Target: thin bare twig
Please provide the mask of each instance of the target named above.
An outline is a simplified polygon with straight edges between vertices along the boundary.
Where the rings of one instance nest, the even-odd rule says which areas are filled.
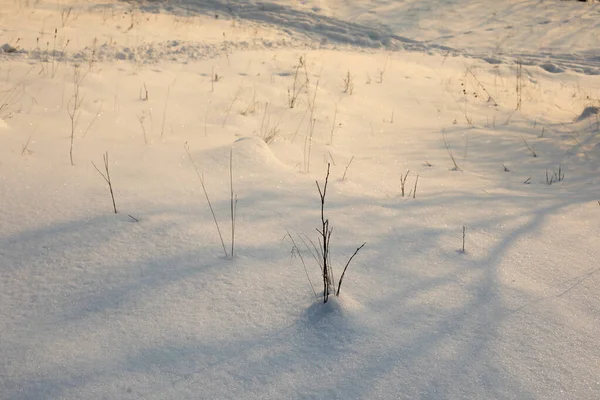
[[[346,271],[349,265],[352,260],[356,255],[366,244],[366,242],[365,241],[362,245],[357,248],[353,254],[349,259],[340,277],[340,279],[338,283],[338,287],[337,289],[336,296],[339,296],[339,294],[341,287],[342,281]]]
[[[342,181],[345,181],[346,177],[347,171],[350,165],[354,159],[354,156],[352,156],[349,162],[345,168],[344,173],[342,179]]]
[[[297,254],[301,261],[308,281],[311,288],[316,298],[318,299],[318,296],[308,272],[304,258],[302,255],[300,250],[296,243],[291,234],[287,230],[286,236],[283,238],[288,237],[291,241],[293,246],[292,248],[292,252],[291,257],[292,257],[296,254]],[[306,243],[304,243],[305,245],[306,247]]]
[[[104,165],[105,169],[105,173],[99,170],[97,166],[95,165],[93,161],[92,160],[92,164],[99,174],[104,178],[107,183],[109,187],[110,194],[112,199],[113,209],[115,214],[119,213],[118,212],[116,206],[113,189],[112,187],[112,183],[109,171],[109,161],[108,152],[107,150],[103,156]]]
[[[184,148],[191,162],[200,181],[201,185],[215,224],[222,246],[225,256],[228,257],[228,255],[217,219],[204,183],[204,180],[197,167],[191,155],[187,141],[184,145]]]

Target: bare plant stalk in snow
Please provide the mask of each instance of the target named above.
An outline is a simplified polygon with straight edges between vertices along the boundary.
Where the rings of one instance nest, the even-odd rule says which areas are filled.
[[[222,128],[226,125],[229,115],[235,103],[238,99],[240,95],[242,90],[242,86],[244,82],[243,78],[237,90],[233,99],[226,111],[226,114],[222,124]]]
[[[516,110],[521,110],[522,102],[522,90],[523,86],[522,79],[522,63],[519,59],[519,61],[517,61],[517,82],[516,87],[517,101]]]
[[[70,149],[69,153],[71,165],[74,165],[73,156],[73,148],[75,132],[81,111],[81,106],[82,100],[80,92],[80,86],[85,76],[81,74],[81,70],[79,65],[75,65],[74,69],[73,82],[73,95],[69,101],[67,109],[69,117],[71,122]]]
[[[344,181],[345,181],[346,177],[347,171],[350,165],[354,159],[354,156],[352,156],[349,162],[345,168],[343,176],[341,180]]]
[[[116,206],[113,189],[112,187],[112,183],[109,170],[109,161],[108,152],[107,150],[103,156],[103,157],[105,173],[104,173],[95,165],[93,161],[92,160],[92,164],[98,173],[104,178],[108,185],[112,201],[114,213],[117,214],[118,212]]]
[[[308,75],[306,72],[306,67],[305,60],[301,56],[297,65],[295,69],[294,80],[292,88],[288,90],[288,104],[289,108],[293,108],[297,105],[297,101],[299,96],[309,83]],[[300,83],[299,80],[299,71],[303,66],[306,74],[304,82]]]
[[[405,174],[403,176],[401,173],[400,178],[400,183],[401,193],[401,197],[404,197],[405,195],[405,184],[410,171],[411,170],[407,170]]]
[[[237,199],[237,195],[234,194],[233,187],[233,149],[230,149],[230,163],[229,167],[230,171],[230,198],[231,232],[231,257],[234,258],[235,229],[236,215]]]
[[[166,118],[168,102],[171,88],[169,85],[165,101],[165,106],[164,106],[162,122],[161,131],[161,138],[163,138],[164,134],[164,127]]]
[[[337,112],[338,108],[338,104],[336,102],[335,108],[333,120],[330,137],[330,143],[328,144],[332,144],[333,142],[333,138],[336,125]]]
[[[307,269],[306,264],[299,247],[297,245],[292,235],[288,232],[287,232],[285,237],[283,238],[289,238],[292,243],[291,255],[292,259],[296,254],[299,257],[303,266],[304,270],[306,276],[310,286],[314,294],[316,299],[318,299],[318,296],[315,289]]]
[[[354,84],[352,74],[351,76],[349,69],[346,76],[343,80],[344,86],[344,93],[351,95],[353,94]]]
[[[414,200],[416,197],[417,187],[419,179],[419,175],[417,175],[415,182],[414,188],[412,192],[412,196]]]
[[[346,271],[350,263],[356,254],[363,248],[366,243],[357,248],[346,264],[338,282],[336,291],[330,257],[330,241],[333,228],[330,227],[329,220],[325,218],[324,211],[325,201],[327,192],[328,180],[330,173],[330,165],[328,162],[327,172],[322,189],[318,181],[316,181],[321,203],[321,230],[317,229],[319,236],[319,257],[318,261],[321,267],[324,291],[323,294],[324,304],[328,301],[329,294],[332,293],[339,297],[341,284]]]
[[[326,303],[333,285],[332,273],[330,264],[329,263],[329,247],[332,230],[329,227],[329,220],[324,218],[324,208],[327,188],[330,169],[330,165],[328,164],[327,172],[324,185],[322,190],[317,180],[316,182],[321,202],[321,230],[316,229],[320,235],[320,241],[319,241],[321,252],[321,259],[320,261],[322,270],[322,274],[324,289],[323,295],[324,297],[324,303]]]
[[[305,155],[305,170],[308,174],[310,171],[310,167],[312,147],[314,130],[316,123],[316,118],[313,117],[315,108],[317,94],[319,86],[319,81],[318,79],[315,86],[315,90],[312,101],[309,105],[310,111],[309,131],[307,136],[305,139],[304,153]],[[310,96],[309,99],[310,102]]]
[[[460,169],[456,162],[455,158],[447,142],[446,137],[444,132],[442,130],[442,134],[445,146],[448,153],[452,161],[454,166],[453,170],[458,171],[460,171]]]
[[[535,151],[528,143],[525,139],[524,137],[521,137],[524,143],[529,151],[532,155],[533,157],[537,157],[537,155]]]
[[[204,183],[204,179],[198,170],[189,150],[189,147],[186,142],[184,145],[184,147],[191,162],[200,181],[202,189],[206,199],[216,227],[222,246],[225,256],[228,257],[228,255],[217,219],[208,194]]]

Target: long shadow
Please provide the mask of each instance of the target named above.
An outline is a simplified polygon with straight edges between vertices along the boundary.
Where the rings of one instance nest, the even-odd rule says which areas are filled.
[[[160,388],[171,397],[190,398],[205,386],[224,398],[330,398],[350,393],[356,398],[373,398],[379,389],[396,385],[397,398],[436,398],[459,397],[466,391],[487,398],[501,397],[506,393],[518,394],[518,398],[535,398],[534,389],[507,370],[495,348],[500,328],[511,312],[504,298],[498,270],[507,253],[518,240],[537,231],[549,216],[559,214],[564,208],[591,200],[591,193],[579,192],[567,198],[549,193],[536,199],[538,203],[532,204],[518,195],[475,196],[471,193],[449,192],[442,195],[425,196],[412,202],[374,204],[405,215],[427,212],[441,206],[477,209],[483,202],[489,208],[525,208],[531,217],[519,224],[519,213],[482,216],[475,213],[468,225],[475,230],[501,224],[514,227],[503,231],[499,241],[479,256],[465,257],[441,246],[451,227],[428,227],[416,222],[408,226],[395,225],[392,231],[373,234],[369,241],[375,249],[388,249],[388,255],[366,250],[349,273],[346,290],[349,295],[362,297],[363,310],[323,309],[306,290],[306,309],[288,309],[294,316],[289,324],[256,329],[254,334],[196,339],[166,337],[160,343],[139,346],[104,362],[82,362],[67,366],[67,375],[54,374],[52,365],[40,366],[40,374],[9,378],[2,386],[15,399],[63,397],[78,387],[82,390],[122,375],[157,377],[171,384]],[[117,318],[140,301],[166,288],[192,281],[209,293],[216,280],[243,268],[243,264],[205,255],[211,242],[192,250],[188,246],[161,256],[160,248],[132,261],[117,257],[105,266],[107,271],[125,271],[91,292],[82,287],[74,290],[48,331],[37,335],[58,334],[66,327],[75,327],[97,318]],[[111,250],[110,244],[122,229],[145,229],[145,223],[154,232],[141,241],[141,245],[167,239],[171,229],[197,213],[197,209],[184,204],[173,210],[155,210],[142,215],[140,224],[99,216],[83,221],[70,221],[2,238],[0,249],[18,244],[25,249],[46,242],[55,254],[60,254],[59,246],[77,237],[96,237],[90,248]],[[262,189],[246,193],[242,203],[247,212],[247,224],[281,225],[282,215],[289,215],[287,223],[300,229],[313,225],[311,221],[301,221],[307,205],[315,193]],[[249,269],[249,283],[259,284],[282,266],[289,264],[288,251],[282,250],[280,241],[247,245],[241,242],[238,252],[241,256],[264,260],[264,267]],[[343,196],[328,204],[332,213],[347,214],[351,227],[377,220],[379,207],[372,207],[359,216],[352,212],[353,207],[378,201],[364,196]],[[458,286],[466,299],[441,308],[424,300],[433,293],[443,293]],[[371,285],[361,286],[360,282],[374,279],[371,272],[379,268],[389,270],[388,280],[379,283],[380,293],[370,293]],[[445,252],[447,261],[446,269],[419,268]],[[280,277],[282,293],[291,284],[300,283],[302,292],[306,289],[299,272],[298,278]],[[38,264],[48,253],[26,253],[21,264]],[[166,214],[174,221],[151,225],[152,217]],[[336,243],[342,254],[355,245]],[[227,209],[227,201],[215,201],[215,209]],[[265,293],[251,300],[264,300],[277,294]],[[203,224],[210,223],[210,215],[197,216]],[[30,342],[22,349],[25,354],[34,343]],[[116,235],[94,235],[97,231]]]

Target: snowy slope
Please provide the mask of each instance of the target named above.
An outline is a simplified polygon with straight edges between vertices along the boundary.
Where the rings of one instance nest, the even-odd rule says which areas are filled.
[[[42,2],[15,1],[0,6],[0,43],[16,49],[0,55],[0,398],[15,399],[597,399],[600,395],[600,303],[599,285],[600,211],[600,67],[598,59],[598,3],[518,1],[321,1],[87,2]],[[333,227],[332,260],[336,277],[356,247],[367,242],[347,270],[340,296],[322,304],[319,270],[301,238],[317,240],[320,206],[315,180],[323,182],[328,163],[332,166],[325,211]],[[237,201],[234,258],[230,249],[230,172]],[[107,152],[118,214],[114,214],[108,187],[93,165],[103,171],[103,154]],[[223,236],[225,253],[185,144],[202,177]],[[288,234],[300,245],[314,292]],[[401,180],[409,169],[403,197]],[[74,166],[69,159],[72,132]]]

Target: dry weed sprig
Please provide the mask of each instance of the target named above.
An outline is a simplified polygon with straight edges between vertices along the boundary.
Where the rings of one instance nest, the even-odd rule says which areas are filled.
[[[328,218],[325,218],[324,210],[330,171],[330,165],[328,162],[326,177],[322,188],[318,181],[315,182],[318,190],[321,204],[321,228],[316,230],[319,234],[319,256],[318,261],[321,267],[322,276],[324,289],[323,294],[324,304],[328,301],[330,293],[339,296],[341,285],[347,269],[349,265],[358,252],[365,246],[366,242],[359,246],[349,259],[344,268],[336,287],[330,257],[330,242],[333,229],[330,225]]]
[[[332,126],[330,134],[330,144],[334,143],[333,142],[333,139],[334,133],[336,126],[336,121],[338,108],[338,104],[336,101],[335,107],[333,119]]]
[[[163,138],[164,134],[164,129],[167,112],[168,103],[171,89],[171,86],[169,85],[166,96],[165,103],[163,111],[163,115],[161,129],[161,139]]]
[[[291,89],[292,90],[288,89],[288,104],[289,108],[294,108],[297,104],[298,99],[303,90],[305,90],[309,82],[308,74],[306,68],[306,63],[305,59],[301,56],[298,63],[295,68],[293,85]],[[304,68],[305,74],[305,78],[304,82],[298,82],[301,68]]]
[[[537,157],[537,153],[534,150],[528,143],[522,135],[521,137],[526,147],[532,155],[533,157]]]
[[[234,194],[233,183],[233,147],[230,150],[230,161],[229,165],[230,179],[230,206],[231,228],[231,254],[232,259],[234,256],[235,232],[236,215],[237,207],[237,195]]]
[[[442,135],[445,146],[446,149],[452,161],[454,166],[453,170],[456,171],[461,171],[461,170],[456,161],[452,151],[449,146],[447,141],[446,136],[444,131],[442,131]]]
[[[401,193],[401,197],[404,197],[405,195],[405,184],[410,171],[411,170],[407,170],[405,174],[403,176],[401,173],[400,178],[400,183]]]
[[[522,75],[522,63],[519,59],[519,61],[517,61],[516,76],[516,91],[517,99],[516,110],[521,110],[522,102],[522,92],[523,88]]]
[[[222,246],[226,259],[228,255],[218,222],[211,202],[205,185],[203,176],[200,173],[191,155],[187,141],[184,145],[184,149],[185,149],[190,161],[192,164],[200,182],[209,208],[213,218]]]
[[[81,111],[82,100],[80,92],[80,86],[85,78],[85,74],[82,74],[79,64],[74,66],[73,83],[73,94],[67,106],[67,110],[71,123],[70,148],[69,153],[71,165],[74,165],[73,156],[73,149],[75,132],[79,119]]]
[[[105,173],[104,173],[95,165],[93,161],[92,160],[92,164],[96,170],[104,179],[107,182],[111,196],[114,213],[117,214],[118,212],[116,206],[114,194],[112,186],[112,183],[109,170],[109,161],[108,152],[107,150],[103,156],[104,165],[105,169]]]
[[[497,102],[494,99],[481,82],[469,67],[465,70],[470,74],[477,84],[479,88],[481,88],[483,91],[488,97],[487,102],[491,102],[495,105],[493,106],[498,106]]]
[[[353,94],[354,87],[353,76],[351,75],[349,69],[347,73],[343,80],[344,86],[344,93],[351,95]]]
[[[341,181],[345,181],[347,172],[348,169],[354,159],[354,156],[352,156],[345,168],[344,173],[342,177]]]
[[[316,299],[318,299],[318,296],[311,279],[306,266],[306,263],[303,256],[292,235],[287,230],[286,236],[282,239],[289,238],[292,243],[291,258],[295,257],[297,255],[300,259],[303,266],[304,271],[310,286],[314,294]],[[303,240],[303,242],[306,247],[306,244]],[[299,238],[302,240],[302,237]]]
[[[83,137],[85,137],[90,129],[97,119],[101,114],[103,103],[101,102],[99,107],[93,118],[88,125],[82,136]]]

